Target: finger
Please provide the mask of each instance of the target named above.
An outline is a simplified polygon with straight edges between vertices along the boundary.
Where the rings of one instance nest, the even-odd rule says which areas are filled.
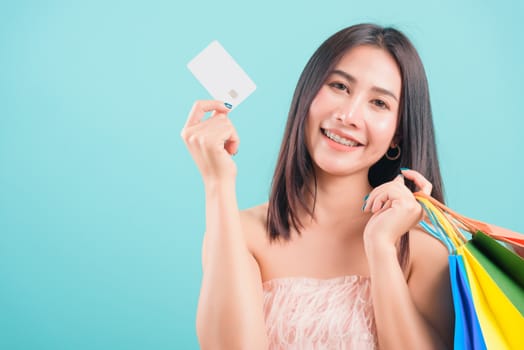
[[[390,182],[387,182],[373,189],[369,194],[365,196],[364,200],[364,204],[362,209],[364,212],[369,211],[373,212],[374,204],[377,198],[379,198],[385,193],[387,193],[389,187],[390,188],[391,188],[391,184],[396,182],[400,182],[404,187],[402,176],[399,175],[394,179]]]
[[[190,112],[185,125],[184,128],[197,124],[200,122],[207,112],[214,111],[227,114],[231,110],[225,106],[225,105],[222,101],[214,100],[201,100],[195,102]]]
[[[235,128],[234,127],[227,115],[227,113],[217,112],[219,111],[214,111],[209,120],[218,119],[222,119],[225,121],[225,125],[227,125],[227,130],[228,134],[223,140],[224,148],[230,155],[234,155],[238,152],[239,144],[240,140]]]
[[[233,124],[225,113],[218,113],[206,121],[200,124],[201,125],[208,123],[213,131],[213,138],[226,150],[228,154],[233,155],[237,153],[240,141],[238,134]]]
[[[209,120],[216,119],[222,118],[220,119],[226,120],[228,119],[227,115],[228,114],[221,111],[214,110],[211,115],[209,119]]]
[[[235,155],[238,151],[240,140],[238,134],[233,126],[231,122],[229,122],[231,125],[231,133],[224,144],[224,147],[229,154],[231,155]]]
[[[427,180],[423,175],[418,172],[414,170],[406,169],[401,169],[401,171],[405,178],[409,179],[409,180],[413,181],[418,189],[419,190],[428,195],[431,195],[432,190],[433,186],[430,181]]]
[[[208,150],[224,150],[226,143],[234,132],[234,127],[227,117],[225,113],[221,113],[212,118],[209,118],[187,129],[183,129],[186,131],[184,139],[189,148],[197,148],[201,151]]]
[[[381,193],[374,198],[370,209],[372,213],[375,213],[383,208],[386,203],[388,202],[389,198],[388,194],[386,193]]]
[[[405,181],[404,176],[401,172],[401,174],[397,175],[393,181],[395,181],[403,185],[405,185]]]
[[[382,189],[383,188],[377,187],[364,198],[364,204],[362,210],[365,212],[374,212],[373,208],[374,209],[378,198],[383,194]]]
[[[235,132],[233,136],[225,142],[224,147],[229,154],[231,155],[235,155],[238,153],[239,145],[239,139]]]
[[[386,210],[387,209],[392,208],[393,204],[393,201],[392,200],[388,200],[387,202],[386,200],[386,204],[385,202],[382,208],[382,210]]]

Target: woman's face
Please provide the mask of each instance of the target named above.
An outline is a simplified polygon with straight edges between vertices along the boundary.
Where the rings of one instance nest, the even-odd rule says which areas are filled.
[[[371,46],[358,46],[348,51],[330,73],[312,102],[306,122],[306,141],[308,150],[318,170],[335,175],[347,175],[363,171],[367,173],[368,169],[382,157],[390,147],[395,146],[393,138],[397,128],[401,88],[401,76],[400,71],[393,57],[383,49]]]

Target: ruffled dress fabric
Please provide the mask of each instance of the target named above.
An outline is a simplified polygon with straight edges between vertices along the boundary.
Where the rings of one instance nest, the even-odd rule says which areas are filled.
[[[369,278],[358,276],[344,276],[326,280],[296,277],[273,279],[263,283],[265,324],[269,340],[269,350],[306,350],[329,349],[360,350],[377,349],[377,338],[372,304],[370,282]]]

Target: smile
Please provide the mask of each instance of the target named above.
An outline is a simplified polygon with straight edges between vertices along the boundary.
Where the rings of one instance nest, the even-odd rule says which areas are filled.
[[[327,137],[335,142],[345,146],[352,147],[359,146],[359,143],[356,142],[345,138],[324,129],[321,129],[323,134]]]

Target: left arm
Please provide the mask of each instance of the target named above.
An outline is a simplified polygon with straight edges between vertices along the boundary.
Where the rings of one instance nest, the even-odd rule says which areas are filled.
[[[453,330],[453,309],[448,269],[447,251],[438,241],[414,228],[422,217],[422,209],[404,183],[403,179],[400,175],[397,179],[376,188],[371,192],[364,209],[374,214],[366,226],[364,234],[365,249],[370,271],[373,304],[380,349],[441,349],[452,348]],[[412,268],[407,281],[398,261],[396,245],[401,235],[407,231],[411,232],[410,238],[412,242],[411,257]],[[414,172],[409,174],[405,172],[406,177],[420,176],[419,183],[425,179],[419,174]]]

